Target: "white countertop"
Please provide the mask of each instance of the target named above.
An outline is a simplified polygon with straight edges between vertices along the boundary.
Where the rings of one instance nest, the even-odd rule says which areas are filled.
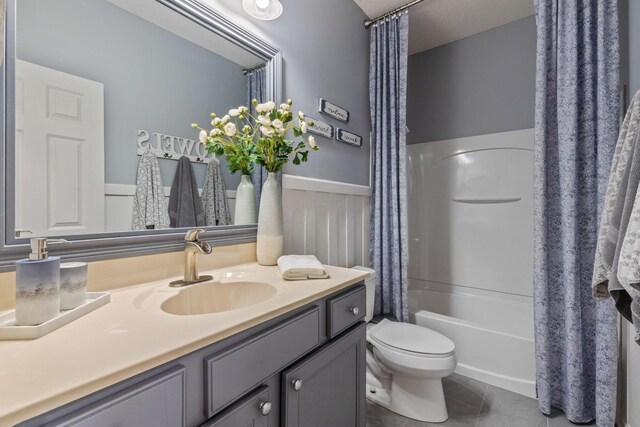
[[[169,288],[168,284],[173,278],[112,291],[110,303],[39,339],[28,341],[0,341],[0,426],[14,425],[187,354],[254,326],[363,280],[368,273],[349,269],[327,266],[331,278],[318,280],[284,281],[277,267],[266,267],[251,263],[200,273],[214,275],[214,281],[225,282],[253,281],[269,283],[277,289],[276,295],[256,305],[220,313],[186,316],[167,314],[160,309],[161,303],[185,288]]]

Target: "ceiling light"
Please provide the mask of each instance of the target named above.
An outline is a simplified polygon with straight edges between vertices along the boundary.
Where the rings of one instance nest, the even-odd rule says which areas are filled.
[[[283,13],[283,7],[279,0],[242,0],[242,4],[245,11],[250,15],[255,18],[263,20],[272,20],[277,18]]]

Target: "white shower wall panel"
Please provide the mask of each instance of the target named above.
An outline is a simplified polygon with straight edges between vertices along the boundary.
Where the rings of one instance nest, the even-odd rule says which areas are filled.
[[[408,145],[408,210],[410,249],[409,276],[418,279],[527,296],[532,296],[533,244],[533,203],[532,199],[533,177],[533,129]]]

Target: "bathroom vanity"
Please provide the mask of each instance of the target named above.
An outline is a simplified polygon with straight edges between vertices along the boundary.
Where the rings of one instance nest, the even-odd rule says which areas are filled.
[[[35,353],[58,348],[48,355],[34,354],[30,363],[9,362],[3,366],[16,371],[2,376],[7,381],[17,380],[14,391],[25,394],[17,398],[4,381],[0,396],[17,411],[12,414],[0,414],[0,425],[16,422],[21,426],[208,426],[365,426],[365,289],[362,283],[362,272],[328,266],[332,279],[312,281],[286,282],[277,278],[277,268],[248,264],[223,273],[212,271],[214,277],[228,277],[210,287],[230,285],[239,279],[248,280],[258,277],[276,289],[275,294],[266,300],[244,308],[202,315],[175,315],[161,311],[161,304],[189,288],[174,289],[159,283],[140,286],[113,293],[112,303],[78,320],[75,331],[63,328],[41,340],[7,343],[0,347],[0,356],[18,359],[32,349]],[[86,332],[99,324],[95,336],[77,336],[78,342],[65,346],[69,337]],[[90,362],[73,359],[89,353],[100,359]],[[113,375],[120,367],[126,379],[113,382],[119,375]],[[119,311],[122,321],[108,318]],[[38,378],[42,370],[50,371],[46,378]],[[67,384],[53,384],[53,380],[63,381],[67,376]],[[159,349],[162,356],[148,358]],[[132,366],[121,366],[128,358]],[[137,318],[137,324],[124,324]],[[69,360],[57,360],[65,355]],[[37,366],[38,361],[49,366]]]
[[[134,269],[89,275],[89,290],[98,280],[100,291],[111,290],[110,303],[37,340],[0,342],[0,426],[248,426],[364,426],[365,346],[365,291],[360,284],[367,273],[327,266],[330,279],[284,282],[277,268],[244,263],[255,259],[255,247],[250,257],[220,256],[220,248],[256,242],[256,224],[206,226],[201,238],[215,248],[216,265],[229,268],[200,272],[214,277],[213,281],[174,289],[168,284],[180,280],[166,255],[184,248],[184,228],[132,227],[132,206],[136,195],[139,158],[148,153],[154,154],[164,184],[174,181],[178,159],[186,155],[200,180],[210,161],[190,122],[236,107],[247,98],[246,84],[252,70],[264,67],[264,98],[282,102],[282,52],[260,35],[241,27],[203,2],[194,0],[97,0],[89,2],[8,0],[6,4],[4,62],[0,72],[0,99],[6,113],[0,137],[0,151],[7,166],[0,187],[0,198],[4,203],[0,231],[0,272],[11,271],[30,252],[25,228],[38,237],[66,238],[73,244],[57,246],[51,253],[65,260],[96,262],[129,256]],[[28,129],[44,130],[41,117],[54,137],[52,141]],[[227,190],[238,185],[221,167]],[[365,244],[358,257],[343,264],[364,263]],[[150,115],[148,105],[168,107]],[[160,261],[139,261],[143,256],[157,256]],[[0,289],[11,295],[13,283]],[[47,116],[33,113],[48,107]],[[219,200],[235,196],[224,191]]]

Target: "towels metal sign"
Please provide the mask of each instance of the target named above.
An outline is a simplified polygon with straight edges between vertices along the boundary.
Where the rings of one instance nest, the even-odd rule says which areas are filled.
[[[336,139],[341,142],[360,147],[362,147],[362,137],[358,135],[340,128],[338,128],[337,131]]]
[[[333,139],[334,135],[334,128],[332,125],[328,124],[316,119],[307,116],[306,118],[307,124],[311,122],[313,123],[313,126],[308,126],[308,131],[311,133]]]
[[[140,129],[137,134],[137,154],[141,155],[146,151],[151,151],[156,157],[173,160],[177,160],[183,156],[188,157],[192,162],[201,163],[207,162],[213,157],[206,149],[205,144],[197,140],[163,134],[158,132],[151,133],[146,130]]]
[[[332,103],[331,103],[321,97],[319,100],[319,112],[346,123],[350,122],[349,121],[350,115],[349,111]]]

